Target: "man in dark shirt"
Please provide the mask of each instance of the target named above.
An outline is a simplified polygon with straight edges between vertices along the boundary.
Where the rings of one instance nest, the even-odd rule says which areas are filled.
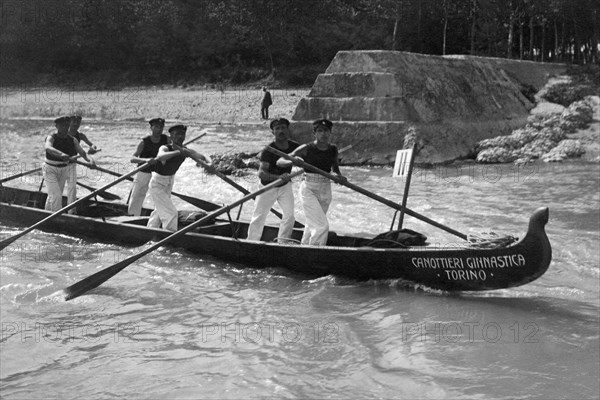
[[[177,171],[185,159],[189,157],[199,162],[201,161],[206,164],[212,164],[212,158],[182,146],[186,136],[187,126],[179,124],[169,128],[170,137],[171,143],[160,147],[157,156],[149,186],[150,195],[156,207],[151,214],[147,226],[153,228],[161,228],[171,231],[176,231],[178,227],[178,211],[175,207],[171,199],[171,192],[173,187],[175,175]]]
[[[294,212],[294,201],[293,186],[290,180],[286,183],[272,190],[263,193],[256,198],[254,211],[248,231],[248,240],[260,240],[261,238],[266,219],[272,206],[273,206],[276,200],[282,209],[282,219],[279,227],[278,238],[282,242],[291,237],[295,221]],[[265,148],[260,155],[260,166],[258,171],[258,175],[261,185],[264,186],[280,178],[287,178],[291,172],[292,166],[280,168],[276,164],[278,157]],[[289,140],[289,121],[283,117],[272,121],[270,125],[275,141],[267,145],[286,153],[291,153],[300,145],[293,141]]]
[[[323,246],[327,244],[329,225],[326,214],[332,200],[331,181],[319,174],[306,171],[299,190],[300,198],[306,220],[306,224],[301,243],[310,245]],[[328,173],[332,171],[342,180],[346,180],[339,169],[338,152],[337,146],[330,143],[332,122],[326,119],[320,119],[313,122],[313,129],[315,141],[302,145],[289,155],[301,158],[306,162]],[[279,167],[291,166],[293,161],[281,158],[276,162]]]
[[[261,115],[262,119],[268,120],[269,118],[268,109],[273,103],[272,98],[270,93],[266,87],[263,87],[262,89],[264,93],[263,98],[261,102]]]
[[[153,160],[157,155],[160,147],[169,143],[169,138],[163,132],[165,120],[161,118],[154,118],[149,121],[151,134],[143,138],[138,145],[130,161],[139,165],[149,162],[153,164],[157,161]],[[130,197],[128,208],[128,214],[136,216],[140,215],[147,192],[151,176],[152,167],[147,167],[135,175]]]
[[[55,119],[56,133],[48,136],[45,141],[45,162],[43,166],[44,183],[46,184],[48,195],[44,209],[54,212],[58,211],[63,207],[62,200],[62,194],[67,181],[72,184],[73,190],[68,191],[68,203],[73,203],[76,199],[76,193],[75,184],[77,177],[75,159],[78,154],[86,160],[91,163],[92,167],[95,166],[94,160],[88,157],[77,140],[68,134],[70,122],[70,117],[65,116]],[[68,212],[74,214],[76,210],[72,209]]]

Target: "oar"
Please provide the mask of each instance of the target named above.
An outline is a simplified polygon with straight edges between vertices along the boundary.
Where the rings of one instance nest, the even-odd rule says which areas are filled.
[[[196,137],[184,143],[183,145],[186,146],[198,140],[203,137],[208,133],[204,132]]]
[[[347,187],[367,196],[397,210],[404,210],[405,213],[421,220],[457,236],[467,241],[467,236],[464,234],[428,218],[409,209],[358,186],[341,179],[299,159],[292,157],[289,155],[271,147],[267,147],[268,150],[281,157],[285,158],[302,167],[308,169],[332,180],[337,183]]]
[[[354,146],[351,144],[349,145],[348,145],[338,150],[338,154],[340,154],[352,148]]]
[[[113,193],[112,193],[105,191],[99,191],[98,194],[101,198],[108,200],[119,200],[122,198],[121,197]],[[93,192],[97,190],[96,188],[87,185],[80,182],[77,182],[77,186],[78,185],[88,190]]]
[[[197,207],[206,211],[212,211],[217,209],[222,206],[204,200],[192,197],[174,192],[171,192],[172,195],[176,196],[189,203]],[[122,175],[118,173],[102,167],[96,165],[96,169],[102,172],[112,175],[116,177],[121,177]],[[133,178],[128,176],[126,179],[133,182]],[[81,162],[77,163],[84,165],[88,164]]]
[[[131,176],[148,166],[150,164],[146,163],[141,166],[110,183],[71,203],[31,226],[18,234],[3,240],[0,243],[0,251],[16,240],[40,226],[50,220],[60,215],[73,208],[79,204],[98,194],[98,193],[111,187],[130,176]]]
[[[154,244],[146,249],[96,273],[64,289],[66,295],[65,299],[68,300],[75,298],[100,285],[140,258],[160,247],[168,243],[194,229],[206,221],[213,219],[222,214],[225,213],[249,200],[254,198],[262,193],[272,189],[283,183],[284,179],[279,179],[251,193],[236,201],[220,208]],[[291,178],[303,172],[299,171],[290,175]]]
[[[213,167],[209,166],[201,160],[196,160],[200,166],[201,166],[206,170],[211,173],[213,173],[226,182],[235,188],[239,191],[246,195],[250,193],[247,189],[240,185],[235,182],[222,173],[218,171]],[[274,209],[269,210],[280,219],[282,218],[282,214]],[[296,221],[294,226],[297,228],[304,228],[304,225]]]
[[[25,176],[39,172],[42,170],[42,167],[39,167],[32,170],[23,172],[22,172],[18,174],[7,177],[0,180],[0,184],[12,180]]]
[[[222,206],[217,204],[201,199],[182,194],[174,192],[171,192],[171,194],[189,203],[202,210],[209,211],[213,211],[220,208]]]

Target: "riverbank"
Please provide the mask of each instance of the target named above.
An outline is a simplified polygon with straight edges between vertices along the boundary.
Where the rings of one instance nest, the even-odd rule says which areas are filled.
[[[159,116],[170,122],[179,122],[187,124],[238,124],[263,126],[264,122],[260,117],[260,104],[263,94],[261,87],[217,88],[205,85],[184,87],[164,86],[130,87],[118,89],[91,88],[84,90],[65,87],[22,87],[4,88],[1,96],[3,105],[0,114],[0,118],[55,118],[60,115],[80,114],[84,119],[144,121]],[[307,95],[309,88],[277,89],[270,90],[274,102],[269,111],[270,117],[284,117],[290,119],[300,98]]]
[[[5,89],[2,95],[3,106],[0,112],[0,118],[21,120],[48,119],[48,130],[52,128],[51,122],[57,115],[78,114],[84,116],[82,132],[92,128],[89,123],[108,122],[114,123],[125,122],[130,126],[139,122],[139,136],[144,135],[147,130],[146,120],[159,115],[167,120],[167,125],[179,122],[189,125],[192,131],[205,130],[219,136],[219,141],[231,141],[231,153],[241,153],[246,157],[259,151],[271,138],[267,120],[260,119],[260,102],[263,91],[259,88],[231,88],[222,90],[206,86],[171,87],[163,86],[150,86],[109,90],[103,89],[77,90],[66,88],[19,88]],[[568,133],[568,138],[578,142],[585,150],[579,159],[586,161],[600,162],[600,100],[596,96],[593,121],[588,127]],[[308,95],[309,88],[299,89],[271,89],[274,103],[270,110],[270,117],[283,117],[291,119],[300,99]],[[563,113],[566,107],[544,100],[543,96],[548,87],[569,81],[564,77],[550,79],[547,86],[536,95],[537,104],[531,111],[531,117],[546,117]],[[218,156],[224,160],[223,172],[232,172],[236,169],[229,167],[239,161],[235,158]],[[365,165],[391,165],[393,160],[383,159],[376,163],[366,161]],[[342,158],[342,164],[357,164],[351,160]],[[255,165],[250,158],[244,158],[244,162]],[[292,123],[292,136],[297,128]]]

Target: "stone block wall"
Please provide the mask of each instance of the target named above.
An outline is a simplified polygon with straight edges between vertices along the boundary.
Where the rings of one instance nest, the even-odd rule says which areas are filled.
[[[396,151],[401,147],[408,127],[413,126],[418,134],[418,151],[416,163],[439,163],[469,156],[476,142],[485,138],[505,134],[525,123],[530,109],[534,106],[520,91],[524,83],[540,89],[549,76],[562,73],[565,69],[564,65],[464,56],[435,56],[393,51],[340,51],[324,73],[319,75],[308,96],[300,100],[292,118],[296,140],[304,141],[311,140],[310,121],[320,118],[328,118],[334,122],[334,139],[340,147],[353,143],[355,153],[345,156],[347,162],[362,163],[393,163]]]

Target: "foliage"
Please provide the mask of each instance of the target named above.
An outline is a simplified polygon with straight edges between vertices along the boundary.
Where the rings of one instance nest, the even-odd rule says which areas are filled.
[[[567,70],[567,74],[573,78],[575,82],[580,83],[587,83],[596,87],[596,89],[600,89],[600,64],[587,64],[583,66],[572,66]],[[600,90],[598,90],[596,94],[600,94]]]
[[[543,96],[547,101],[568,107],[572,102],[583,100],[586,96],[593,95],[597,95],[599,91],[594,89],[591,85],[587,84],[562,83],[551,86]]]

